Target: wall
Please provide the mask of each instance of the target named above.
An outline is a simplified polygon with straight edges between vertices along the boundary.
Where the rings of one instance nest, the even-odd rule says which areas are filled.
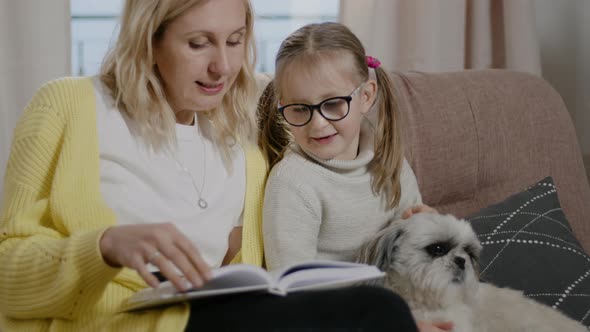
[[[590,28],[590,0],[565,0],[561,1],[549,0],[535,0],[536,27],[541,51],[541,61],[543,77],[550,82],[563,98],[571,114],[576,130],[582,152],[585,156],[587,172],[590,178]]]
[[[28,101],[39,87],[46,81],[69,74],[70,70],[70,27],[69,0],[53,0],[49,1],[29,0],[0,0],[0,198],[2,195],[3,179],[14,127],[20,114]]]

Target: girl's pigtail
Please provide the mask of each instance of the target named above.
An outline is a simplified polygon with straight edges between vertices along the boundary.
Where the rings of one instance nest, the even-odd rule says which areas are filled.
[[[288,133],[277,109],[278,102],[275,97],[275,93],[274,80],[271,80],[263,92],[259,100],[257,108],[257,121],[259,130],[258,139],[258,144],[269,165],[269,170],[283,158],[286,147],[290,144],[291,139]]]
[[[382,194],[385,200],[387,207],[392,208],[396,207],[400,200],[401,190],[401,186],[400,181],[404,155],[402,143],[402,136],[400,131],[398,106],[394,94],[393,83],[387,72],[381,66],[374,69],[376,74],[378,89],[378,119],[374,146],[375,156],[370,166],[370,170],[372,174],[372,187],[374,192]]]

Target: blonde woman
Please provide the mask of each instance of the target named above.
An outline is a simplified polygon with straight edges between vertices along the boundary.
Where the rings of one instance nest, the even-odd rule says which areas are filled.
[[[6,174],[0,224],[0,331],[171,331],[220,330],[343,327],[377,329],[392,323],[387,313],[396,306],[409,315],[407,308],[398,298],[378,289],[359,288],[295,294],[285,297],[256,294],[220,297],[132,313],[117,312],[124,300],[141,288],[158,286],[159,279],[168,279],[180,290],[201,285],[210,277],[210,269],[234,261],[264,265],[260,232],[261,203],[267,165],[252,141],[251,99],[255,94],[252,9],[247,0],[129,0],[125,3],[118,41],[105,60],[100,76],[89,78],[64,78],[45,84],[31,100],[16,128]]]

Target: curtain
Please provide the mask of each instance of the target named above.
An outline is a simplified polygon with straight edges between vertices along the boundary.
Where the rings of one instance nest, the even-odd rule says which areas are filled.
[[[2,194],[4,175],[14,128],[19,117],[28,101],[42,84],[47,81],[70,73],[70,25],[69,0],[53,0],[49,1],[29,0],[0,0],[0,155],[0,198]]]
[[[368,54],[378,57],[387,68],[395,70],[416,70],[433,72],[450,71],[477,68],[504,68],[528,72],[541,75],[539,49],[535,30],[534,9],[531,0],[446,0],[442,1],[424,0],[341,0],[340,21],[348,26],[362,41]]]

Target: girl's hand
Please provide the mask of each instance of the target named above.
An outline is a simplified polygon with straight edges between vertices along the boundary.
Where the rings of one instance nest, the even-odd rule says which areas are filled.
[[[454,324],[451,322],[432,322],[418,321],[417,324],[418,328],[420,332],[439,332],[450,331],[454,328]]]
[[[191,288],[202,286],[203,282],[209,279],[211,272],[209,267],[202,258],[198,251],[188,238],[178,231],[172,223],[160,223],[162,224],[138,225],[126,225],[110,227],[104,232],[99,244],[101,252],[106,263],[112,266],[119,267],[123,266],[136,270],[149,286],[156,288],[159,284],[158,280],[147,268],[147,263],[151,263],[159,268],[160,272],[165,277],[180,291],[185,291]]]
[[[432,213],[437,213],[439,212],[435,209],[429,206],[424,204],[420,204],[412,207],[405,210],[402,215],[402,219],[407,219],[411,217],[412,215],[423,212]]]

